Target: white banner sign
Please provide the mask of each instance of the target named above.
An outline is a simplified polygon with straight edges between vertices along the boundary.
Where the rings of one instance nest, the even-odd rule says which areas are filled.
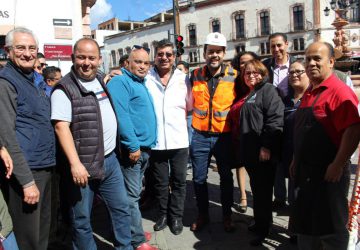
[[[15,8],[16,0],[0,0],[0,25],[13,25],[14,23],[15,12]]]

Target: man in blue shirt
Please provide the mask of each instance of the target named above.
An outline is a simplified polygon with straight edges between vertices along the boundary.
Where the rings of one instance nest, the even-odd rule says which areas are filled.
[[[123,74],[115,77],[109,82],[107,86],[113,100],[115,111],[117,115],[122,152],[122,159],[120,163],[122,169],[130,203],[132,243],[134,249],[141,250],[156,250],[157,248],[153,247],[147,243],[142,226],[142,220],[138,202],[139,202],[143,175],[149,164],[150,149],[155,145],[156,139],[156,119],[152,100],[146,88],[144,79],[148,72],[150,66],[149,55],[147,51],[143,48],[134,48],[129,57],[129,64],[127,69],[122,69]]]

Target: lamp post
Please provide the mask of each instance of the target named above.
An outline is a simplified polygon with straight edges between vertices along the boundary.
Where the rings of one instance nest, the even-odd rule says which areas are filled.
[[[339,58],[345,55],[350,52],[350,51],[347,45],[349,39],[342,27],[346,26],[349,23],[346,17],[346,14],[349,9],[352,8],[356,7],[358,1],[354,0],[331,0],[330,5],[331,10],[335,11],[335,19],[332,24],[335,28],[336,29],[335,34],[333,41],[335,45],[335,58]],[[326,8],[322,11],[324,11],[325,16],[329,16],[330,12],[330,10],[327,5]]]

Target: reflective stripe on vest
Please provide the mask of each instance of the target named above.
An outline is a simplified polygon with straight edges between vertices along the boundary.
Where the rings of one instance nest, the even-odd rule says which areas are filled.
[[[194,108],[192,125],[196,130],[200,131],[218,133],[227,132],[231,131],[227,117],[231,106],[235,97],[234,83],[237,73],[237,71],[227,65],[224,73],[225,73],[223,77],[221,77],[216,88],[211,104],[210,103],[210,94],[208,89],[208,85],[206,81],[206,67],[196,69],[193,74],[193,86],[192,90],[194,99]]]

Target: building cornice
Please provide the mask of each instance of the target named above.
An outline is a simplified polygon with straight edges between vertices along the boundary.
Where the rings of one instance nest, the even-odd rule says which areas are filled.
[[[173,23],[172,19],[171,21],[167,21],[162,23],[153,24],[153,25],[146,26],[132,30],[127,31],[118,33],[113,35],[106,36],[104,37],[104,41],[114,38],[125,36],[129,34],[137,33],[143,31],[150,29],[151,29],[163,26],[168,25]]]

